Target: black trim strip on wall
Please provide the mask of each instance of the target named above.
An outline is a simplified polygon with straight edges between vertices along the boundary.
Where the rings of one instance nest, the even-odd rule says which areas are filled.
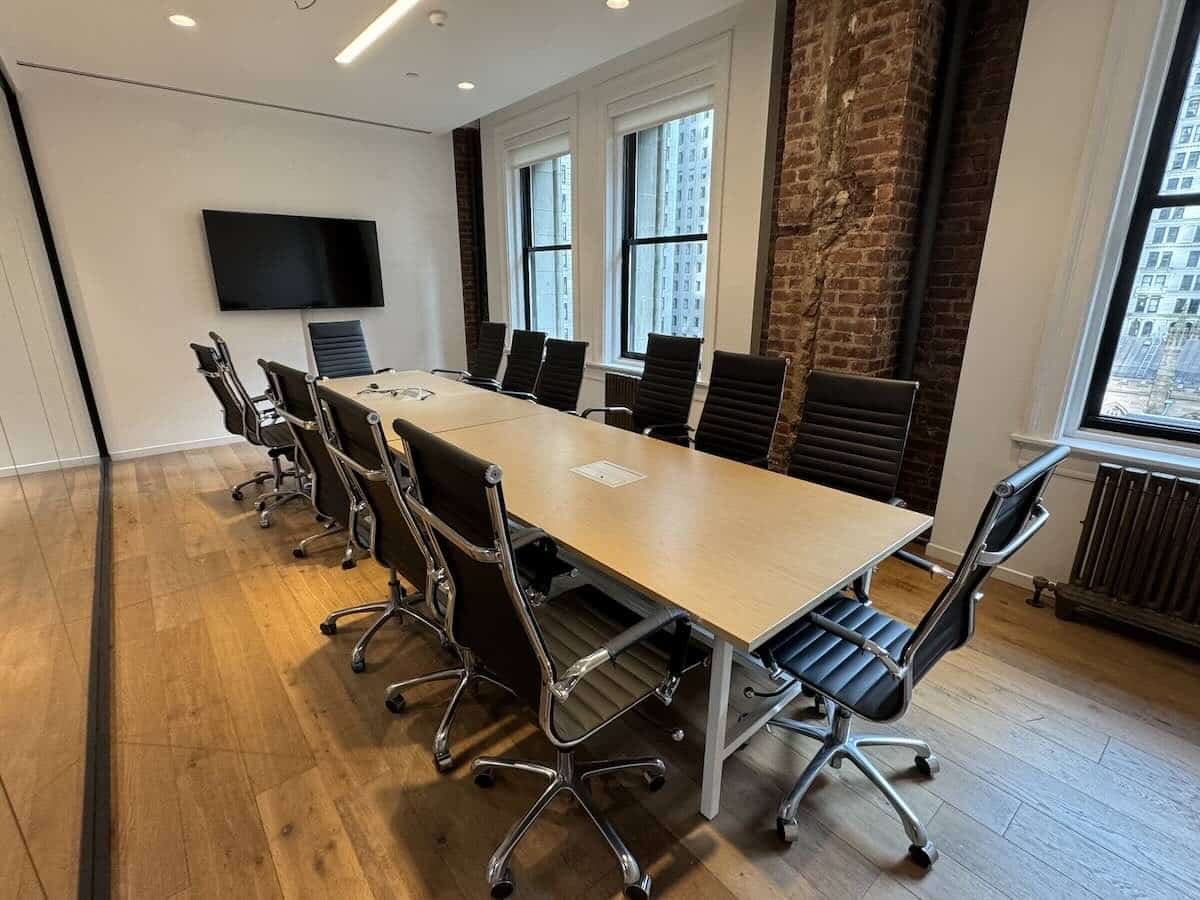
[[[88,681],[84,779],[78,867],[77,895],[80,900],[101,900],[110,894],[111,736],[111,621],[112,555],[111,464],[108,448],[78,332],[17,95],[1,66],[0,83],[8,108],[54,284],[100,460]]]

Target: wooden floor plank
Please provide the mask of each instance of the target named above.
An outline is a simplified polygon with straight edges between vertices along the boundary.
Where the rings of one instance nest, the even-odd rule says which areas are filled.
[[[115,896],[129,898],[167,897],[189,888],[190,882],[172,752],[169,747],[117,742],[112,751],[115,776],[114,794],[113,865],[112,880]]]

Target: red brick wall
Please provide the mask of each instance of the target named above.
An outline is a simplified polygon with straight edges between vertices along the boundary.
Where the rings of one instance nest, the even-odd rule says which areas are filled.
[[[920,325],[914,377],[921,386],[899,491],[912,507],[932,514],[936,504],[976,285],[1028,0],[976,0],[964,51],[956,115],[928,285]]]
[[[804,382],[813,367],[892,377],[913,250],[945,13],[945,0],[790,0],[788,14],[772,219],[760,351],[793,359],[773,453],[774,464],[783,464],[802,407]],[[978,0],[969,31],[927,299],[920,326],[916,376],[922,384],[900,492],[916,508],[933,512],[946,444],[1027,0]]]
[[[793,359],[775,449],[776,462],[783,459],[802,406],[804,382],[811,368],[828,368],[877,375],[890,374],[894,365],[900,314],[906,290],[942,19],[942,4],[913,0],[816,0],[791,6],[780,156],[777,163],[770,257],[760,350]]]
[[[458,128],[452,134],[454,158],[466,343],[468,356],[473,354],[478,336],[479,323],[487,319],[486,272],[483,224],[478,218],[477,212],[480,207],[477,200],[482,189],[480,134],[477,128]]]

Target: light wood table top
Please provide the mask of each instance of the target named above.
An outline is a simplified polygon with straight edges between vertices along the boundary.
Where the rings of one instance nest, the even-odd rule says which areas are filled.
[[[516,517],[540,528],[606,572],[661,601],[683,608],[740,649],[753,649],[835,591],[927,529],[933,520],[928,516],[676,446],[593,421],[559,413],[457,429],[442,435],[458,446],[501,466],[507,510]],[[615,489],[575,473],[570,469],[605,459],[648,476]]]
[[[527,401],[471,386],[457,380],[419,371],[411,370],[328,380],[330,387],[373,409],[380,414],[386,433],[392,435],[392,422],[397,418],[405,418],[430,432],[439,433],[454,429],[551,414],[554,410]],[[383,389],[417,387],[432,391],[432,395],[423,400],[373,393],[360,395],[358,392],[375,383]]]

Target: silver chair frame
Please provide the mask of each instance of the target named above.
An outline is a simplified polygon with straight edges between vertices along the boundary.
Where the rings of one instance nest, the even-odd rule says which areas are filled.
[[[443,646],[447,646],[447,638],[441,624],[436,600],[442,575],[433,565],[426,541],[406,507],[401,502],[400,509],[426,561],[426,588],[409,596],[400,585],[397,570],[380,559],[377,553],[377,521],[373,515],[369,520],[369,550],[376,561],[390,569],[389,596],[386,601],[357,605],[333,611],[320,624],[321,633],[328,635],[336,634],[338,620],[347,616],[374,613],[379,614],[357,641],[351,655],[351,669],[356,672],[365,671],[365,654],[368,644],[385,623],[394,618],[411,618],[433,631]],[[394,497],[398,495],[399,487],[393,467],[385,462],[390,458],[377,413],[368,414],[381,464],[379,469],[367,469],[343,451],[327,403],[316,396],[314,380],[310,385],[321,419],[319,427],[331,456],[356,507],[355,515],[361,516],[369,507],[350,471],[370,481],[387,483]],[[422,602],[426,604],[428,616],[413,607]]]
[[[493,897],[508,897],[515,886],[508,862],[525,833],[559,793],[566,792],[575,798],[600,832],[620,865],[626,897],[648,898],[651,881],[593,799],[588,782],[594,776],[624,771],[641,771],[652,791],[665,784],[665,763],[657,756],[577,763],[574,757],[575,749],[612,720],[608,720],[584,734],[570,739],[562,738],[553,725],[554,700],[566,700],[582,678],[611,659],[603,647],[579,659],[559,677],[532,612],[532,605],[520,583],[499,491],[503,472],[493,464],[485,474],[488,507],[495,539],[491,548],[476,545],[422,504],[415,476],[403,495],[414,516],[424,522],[433,533],[448,540],[475,561],[500,566],[505,585],[543,676],[538,711],[538,725],[556,750],[555,766],[507,757],[481,756],[472,761],[472,771],[480,787],[491,787],[497,769],[540,776],[549,782],[527,813],[512,826],[488,862],[487,879]],[[452,644],[459,646],[453,632],[456,587],[447,573],[448,598],[446,628]],[[669,676],[656,693],[664,703],[670,703],[679,679]],[[477,670],[461,677],[455,696],[459,697],[472,677],[500,683]],[[449,572],[437,540],[430,542],[442,572]],[[401,437],[406,457],[412,458],[408,444]]]
[[[851,734],[853,712],[805,682],[802,675],[796,680],[823,700],[825,720],[823,725],[782,716],[773,717],[767,724],[820,742],[819,749],[779,806],[776,827],[779,837],[790,844],[799,835],[797,815],[801,800],[826,764],[836,769],[848,758],[879,790],[898,815],[910,842],[909,857],[926,869],[938,860],[938,852],[919,818],[864,752],[862,748],[892,746],[915,750],[915,765],[921,773],[931,778],[940,770],[940,763],[924,740],[887,734]],[[913,660],[949,609],[969,589],[968,580],[979,566],[994,567],[1011,557],[1050,519],[1041,497],[1057,462],[1038,476],[1043,479],[1038,488],[1038,496],[1014,538],[1006,546],[992,552],[985,542],[995,524],[1005,499],[1020,488],[1006,481],[996,485],[974,537],[957,569],[952,571],[933,565],[923,568],[947,578],[949,584],[897,659],[890,656],[882,647],[819,615],[809,617],[816,625],[846,639],[858,638],[861,648],[876,657],[901,685],[901,703],[897,714],[880,722],[896,721],[907,712],[913,693]],[[975,630],[975,607],[983,593],[975,591],[969,601],[966,635],[962,643],[969,641]],[[791,676],[781,669],[771,673],[777,679]]]

